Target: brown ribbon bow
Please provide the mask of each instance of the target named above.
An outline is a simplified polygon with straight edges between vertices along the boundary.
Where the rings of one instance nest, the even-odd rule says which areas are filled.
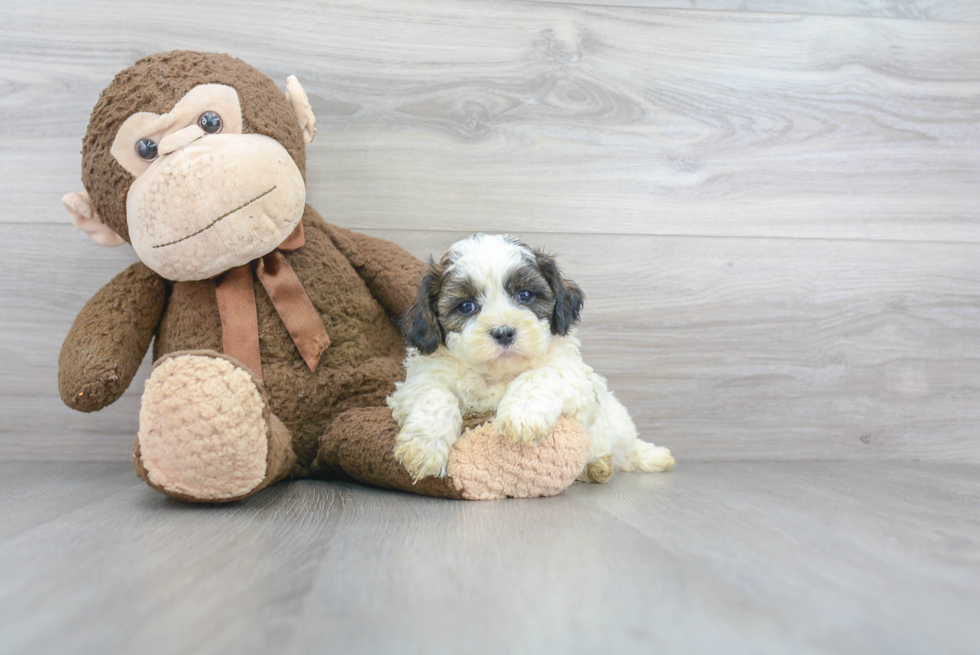
[[[305,245],[305,235],[301,221],[292,233],[272,252],[249,263],[231,269],[215,278],[217,302],[221,323],[224,352],[242,362],[261,380],[262,374],[257,313],[252,274],[253,267],[293,341],[310,370],[314,372],[324,350],[330,345],[330,339],[318,314],[296,274],[283,253],[293,251]]]

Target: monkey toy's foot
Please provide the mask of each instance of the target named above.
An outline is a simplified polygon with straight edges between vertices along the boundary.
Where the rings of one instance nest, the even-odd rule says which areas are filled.
[[[321,439],[320,451],[315,468],[324,473],[340,470],[355,479],[367,483],[425,495],[474,500],[508,498],[528,498],[557,495],[570,486],[586,464],[589,447],[589,439],[582,424],[565,416],[559,418],[553,433],[534,446],[514,443],[498,434],[486,419],[465,422],[467,428],[450,450],[445,477],[428,477],[415,481],[393,454],[399,427],[386,407],[351,409],[336,418]]]
[[[188,501],[219,502],[243,498],[282,478],[295,460],[287,429],[269,410],[258,382],[251,373],[233,359],[211,351],[189,351],[167,355],[155,364],[146,383],[141,405],[139,429],[133,459],[138,474],[151,486],[170,496]]]
[[[492,421],[466,430],[451,450],[447,467],[447,473],[464,498],[476,500],[506,498],[529,498],[557,495],[571,485],[586,465],[589,443],[584,427],[578,422],[566,416],[560,416],[552,433],[535,446],[515,443],[495,432]]]

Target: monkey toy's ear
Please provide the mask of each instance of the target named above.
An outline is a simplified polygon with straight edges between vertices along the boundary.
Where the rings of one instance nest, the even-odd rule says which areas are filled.
[[[295,75],[291,75],[287,78],[285,95],[292,107],[296,115],[303,133],[304,143],[308,146],[313,140],[316,134],[316,120],[310,104],[308,98],[307,94]]]
[[[107,247],[115,247],[124,244],[125,240],[112,229],[102,223],[86,191],[78,193],[69,193],[63,197],[62,202],[71,215],[72,223],[79,229],[87,233],[96,244]]]

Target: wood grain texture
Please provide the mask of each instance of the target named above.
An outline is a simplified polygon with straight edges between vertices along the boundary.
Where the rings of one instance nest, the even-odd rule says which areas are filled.
[[[92,246],[69,226],[59,197],[79,187],[79,143],[97,95],[115,73],[145,53],[174,48],[229,51],[282,81],[298,73],[320,118],[319,136],[309,150],[309,200],[328,220],[400,242],[420,256],[441,252],[453,239],[475,231],[511,231],[554,249],[590,295],[582,330],[586,356],[630,407],[644,435],[671,447],[683,459],[911,458],[980,460],[980,244],[980,26],[964,22],[566,5],[513,1],[402,0],[209,4],[222,23],[200,20],[194,3],[19,1],[5,2],[0,27],[0,235],[9,272],[0,292],[0,459],[127,459],[146,365],[120,403],[94,415],[73,414],[56,397],[56,361],[62,338],[84,301],[134,258],[129,247],[108,251]],[[938,12],[935,2],[888,3],[890,15]]]
[[[423,653],[449,651],[480,653],[810,653],[968,654],[980,650],[980,485],[977,465],[921,463],[690,463],[664,475],[616,475],[608,485],[575,485],[561,497],[531,501],[465,502],[428,499],[345,484],[309,481],[280,484],[247,501],[219,507],[187,506],[163,497],[137,481],[126,464],[40,463],[0,464],[0,649],[5,653],[283,653]]]
[[[0,131],[0,221],[66,222],[58,198],[79,187],[78,147],[91,107],[111,76],[141,55],[173,47],[225,51],[246,59],[282,83],[290,72],[299,75],[320,118],[320,137],[309,150],[310,200],[325,215],[352,227],[669,234],[980,241],[977,207],[980,172],[980,28],[976,24],[860,18],[453,0],[314,3],[210,3],[209,12],[222,16],[221,28],[194,17],[199,5],[185,0],[168,3],[98,1],[7,2],[0,31],[0,104],[5,116]]]
[[[5,374],[0,377],[0,459],[50,459],[121,460],[128,457],[138,426],[139,399],[150,364],[149,355],[127,393],[113,405],[97,413],[86,415],[70,410],[59,398],[57,383],[58,359],[62,343],[76,315],[97,290],[137,258],[129,245],[111,250],[97,246],[70,225],[0,224],[0,237],[7,262],[14,272],[0,290],[0,365]]]
[[[692,9],[701,10],[799,14],[804,15],[829,15],[965,22],[980,23],[980,3],[972,0],[748,0],[524,0],[531,2],[547,2],[551,3],[672,9]]]
[[[567,274],[581,284],[587,296],[580,333],[585,360],[604,376],[632,413],[642,436],[673,449],[683,459],[794,459],[851,458],[980,459],[980,253],[974,244],[837,241],[821,240],[523,234],[527,241],[557,252]],[[428,252],[439,254],[460,235],[402,232],[388,236],[421,256]]]
[[[567,275],[581,284],[587,295],[580,334],[587,362],[609,379],[611,387],[631,410],[643,436],[672,449],[680,460],[729,459],[898,458],[980,460],[980,295],[980,257],[974,244],[545,234],[525,233],[527,242],[556,252]],[[128,247],[110,251],[97,248],[69,226],[0,225],[0,239],[12,247],[12,266],[34,271],[31,284],[0,286],[0,366],[7,374],[0,379],[0,459],[127,459],[136,426],[138,403],[149,361],[119,403],[99,413],[85,416],[65,408],[57,395],[56,368],[61,341],[82,305],[111,275],[129,262]],[[394,240],[421,258],[440,254],[464,232],[370,231],[372,235]],[[44,268],[49,248],[62,253],[59,267]]]

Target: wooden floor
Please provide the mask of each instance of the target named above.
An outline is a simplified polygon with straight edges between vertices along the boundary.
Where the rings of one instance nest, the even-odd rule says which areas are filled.
[[[128,458],[146,369],[115,407],[83,417],[62,406],[56,388],[57,353],[74,317],[92,294],[135,258],[131,248],[101,249],[72,227],[59,198],[80,188],[80,148],[91,109],[114,74],[145,54],[177,48],[224,52],[243,58],[282,85],[294,73],[307,88],[320,130],[307,152],[308,200],[328,221],[396,241],[421,257],[440,253],[468,233],[509,231],[551,250],[588,295],[581,331],[586,357],[630,408],[642,433],[671,447],[683,461],[726,459],[980,459],[980,129],[980,3],[970,0],[611,0],[560,2],[504,0],[291,0],[282,3],[210,0],[205,20],[196,0],[3,0],[0,15],[0,235],[8,271],[0,292],[0,460],[124,460]]]
[[[664,475],[621,474],[605,486],[576,485],[559,498],[530,501],[460,502],[421,498],[341,483],[310,481],[280,484],[248,501],[228,506],[194,506],[172,501],[147,488],[123,463],[33,463],[0,463],[0,653],[382,653],[795,653],[980,653],[980,466],[970,464],[818,462],[748,463],[690,463]]]

